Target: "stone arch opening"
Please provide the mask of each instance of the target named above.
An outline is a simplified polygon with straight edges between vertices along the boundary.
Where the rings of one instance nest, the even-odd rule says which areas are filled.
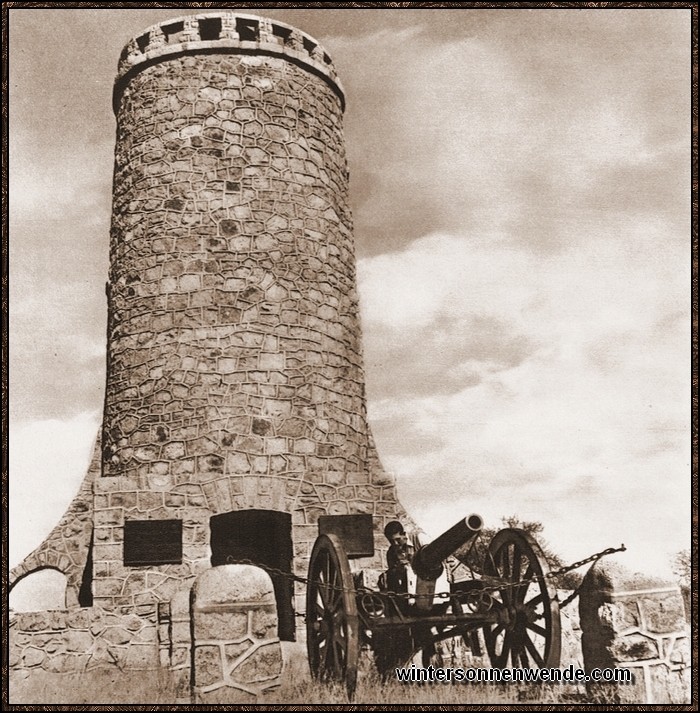
[[[67,597],[68,579],[65,573],[53,566],[46,565],[35,568],[22,575],[10,585],[8,594],[9,606],[11,610],[20,612],[27,611],[39,611],[59,609],[65,609],[67,605]]]
[[[293,556],[291,515],[280,511],[252,509],[219,514],[210,518],[211,539],[211,566],[240,563],[249,563],[280,572],[268,571],[273,583],[278,614],[278,633],[280,640],[295,641],[295,627],[293,597],[294,591],[291,577]]]

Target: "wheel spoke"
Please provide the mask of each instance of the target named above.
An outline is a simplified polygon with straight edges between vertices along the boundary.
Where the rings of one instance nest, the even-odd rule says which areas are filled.
[[[505,628],[503,624],[498,624],[491,628],[487,625],[483,630],[486,647],[493,666],[497,668],[502,667],[503,663],[502,658],[502,650],[500,654],[497,650],[499,641],[499,636],[503,636],[501,643],[501,648],[502,648],[505,640]]]
[[[510,653],[511,647],[510,636],[506,633],[503,640],[503,646],[499,657],[500,665],[503,666],[507,665],[508,659]]]
[[[546,579],[549,569],[541,549],[532,536],[519,528],[507,528],[495,534],[490,544],[484,563],[484,572],[498,589],[494,596],[492,611],[500,620],[501,624],[482,627],[489,657],[496,668],[512,664],[514,667],[557,666],[560,660],[560,618],[556,592],[550,582]]]
[[[522,603],[527,595],[530,584],[529,580],[532,570],[530,561],[527,553],[523,551],[521,547],[516,546],[515,551],[516,565],[514,581],[518,581],[518,585],[514,590],[514,600],[518,603]],[[522,573],[523,557],[527,563],[524,574]]]
[[[547,630],[542,627],[534,623],[528,623],[527,628],[533,631],[543,637],[547,638]]]
[[[514,545],[513,552],[513,581],[521,582],[521,575],[522,553],[520,549],[517,545]]]
[[[544,603],[544,593],[540,592],[540,594],[536,596],[532,599],[524,603],[527,607],[533,608],[539,604]]]
[[[514,589],[514,594],[513,599],[516,604],[522,605],[529,589],[529,584],[521,582]]]
[[[486,556],[487,558],[484,564],[484,569],[487,574],[498,577],[500,577],[497,564],[493,552],[489,549]]]
[[[510,656],[513,668],[519,667],[519,663],[518,663],[521,651],[522,651],[522,645],[519,639],[520,638],[516,636],[516,632],[512,632],[511,637]]]
[[[334,613],[337,607],[337,601],[335,595],[335,593],[331,587],[324,587],[325,599],[325,606],[328,613],[330,614]]]
[[[331,569],[330,571],[331,566],[330,557],[327,553],[323,559],[323,580],[326,585],[330,581],[331,573]]]
[[[345,659],[346,647],[346,643],[344,637],[334,637],[334,646],[336,647],[337,655],[337,660],[342,663]]]
[[[495,641],[499,634],[505,630],[505,626],[504,625],[499,623],[494,628],[490,630],[489,635],[492,639],[495,643]]]
[[[334,613],[337,609],[338,605],[342,603],[342,588],[338,580],[339,574],[337,569],[334,569],[332,575],[331,581],[329,583],[329,610]]]
[[[532,583],[530,580],[533,573],[533,569],[530,561],[528,559],[528,564],[520,580],[521,583],[516,592],[518,602],[522,604],[526,597]]]
[[[509,546],[503,548],[502,553],[502,562],[503,574],[504,578],[508,581],[512,581],[511,556],[511,550]]]
[[[328,671],[328,652],[329,650],[328,639],[325,639],[321,642],[319,642],[321,656],[320,665],[320,671],[324,674]],[[321,648],[321,644],[326,644],[324,645]]]
[[[525,647],[530,653],[532,657],[535,662],[540,667],[544,667],[544,660],[542,656],[530,638],[525,633],[524,641]]]
[[[321,602],[323,609],[327,611],[329,609],[328,596],[328,591],[326,585],[322,583],[319,586],[318,591]]]
[[[501,591],[501,596],[506,607],[510,607],[512,603],[512,590],[509,585],[512,581],[509,553],[510,547],[504,547],[501,551],[501,558],[502,578],[505,582],[505,586]]]
[[[529,660],[527,654],[526,650],[524,647],[520,652],[520,664],[521,662],[523,668],[530,668]]]

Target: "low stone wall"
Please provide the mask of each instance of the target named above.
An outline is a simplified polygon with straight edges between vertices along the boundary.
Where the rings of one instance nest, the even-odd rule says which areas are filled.
[[[627,669],[633,674],[634,682],[626,684],[588,683],[588,693],[593,699],[618,704],[681,704],[690,702],[690,679],[691,655],[689,629],[682,596],[678,587],[665,581],[629,572],[615,562],[593,566],[584,580],[580,595],[581,627],[583,632],[582,645],[585,667],[588,672],[595,668]]]
[[[155,606],[145,605],[127,612],[102,610],[97,608],[84,608],[35,612],[18,612],[10,614],[9,664],[11,669],[32,671],[41,669],[55,673],[81,672],[97,668],[114,667],[119,669],[140,670],[159,668],[157,621]]]

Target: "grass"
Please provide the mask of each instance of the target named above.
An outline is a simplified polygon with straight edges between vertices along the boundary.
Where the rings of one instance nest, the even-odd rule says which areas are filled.
[[[120,671],[116,669],[95,669],[89,672],[60,674],[39,670],[30,672],[10,670],[9,679],[9,703],[34,705],[87,704],[99,705],[120,704],[171,704],[175,702],[174,685],[169,671],[164,670],[146,671]]]
[[[107,704],[136,704],[167,705],[175,703],[174,680],[166,670],[142,672],[97,669],[83,674],[53,674],[42,671],[30,674],[14,671],[10,673],[9,701],[13,704]],[[458,683],[403,684],[396,681],[383,682],[376,673],[369,652],[363,652],[359,666],[356,692],[352,703],[362,705],[392,704],[415,705],[442,705],[523,704],[527,703],[562,704],[586,702],[572,688],[559,685],[505,685]],[[349,703],[345,686],[338,684],[323,684],[311,679],[303,646],[296,644],[285,644],[285,672],[281,686],[268,694],[258,702],[273,705],[345,704]]]
[[[382,681],[374,667],[370,653],[365,652],[361,655],[356,692],[352,703],[360,705],[394,704],[413,705],[463,705],[545,703],[549,704],[583,702],[581,695],[574,693],[573,689],[561,686],[503,685],[463,683],[400,683],[394,680]],[[307,703],[348,704],[348,697],[344,686],[337,684],[325,685],[311,679],[305,658],[300,655],[291,657],[288,662],[289,675],[278,691],[270,694],[269,703],[302,704]]]

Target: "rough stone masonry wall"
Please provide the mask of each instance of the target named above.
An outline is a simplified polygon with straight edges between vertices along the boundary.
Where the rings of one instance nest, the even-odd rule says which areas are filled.
[[[12,670],[43,671],[67,673],[88,671],[97,668],[111,668],[135,670],[157,669],[159,664],[156,619],[156,612],[153,606],[142,606],[128,612],[113,611],[109,612],[96,608],[78,608],[69,610],[15,613],[10,616],[9,665]]]
[[[342,131],[342,96],[327,62],[325,76],[280,56],[227,53],[233,48],[254,51],[269,44],[231,40],[235,19],[225,13],[221,24],[228,34],[221,52],[204,53],[160,55],[169,34],[156,28],[142,38],[145,62],[130,69],[139,50],[131,45],[117,87],[118,119],[109,289],[108,366],[103,438],[103,474],[95,487],[95,604],[111,607],[167,598],[208,566],[209,516],[252,507],[292,513],[295,572],[305,575],[319,515],[369,512],[375,515],[376,543],[382,549],[384,522],[405,513],[397,502],[394,484],[378,466],[366,418],[351,219],[347,202],[347,173]],[[171,518],[183,520],[183,563],[134,570],[122,566],[123,521]],[[318,48],[305,46],[309,62],[327,58]],[[271,36],[271,26],[261,21],[259,31]],[[184,24],[191,36],[196,23],[190,17]],[[373,564],[381,567],[379,548]]]
[[[633,674],[634,680],[632,684],[589,683],[587,687],[591,698],[611,703],[632,704],[690,704],[691,669],[690,625],[686,620],[683,599],[678,587],[659,579],[629,572],[615,562],[598,563],[587,573],[580,591],[580,603],[583,656],[586,670],[590,672],[593,667],[625,669]]]

